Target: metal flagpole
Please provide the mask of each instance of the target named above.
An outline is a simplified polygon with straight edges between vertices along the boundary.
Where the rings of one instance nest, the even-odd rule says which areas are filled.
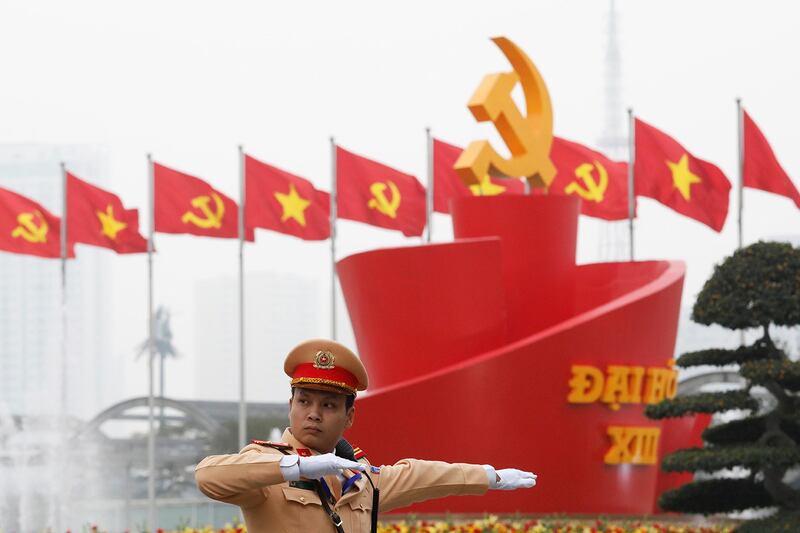
[[[430,243],[432,239],[433,219],[432,221],[434,194],[433,143],[430,127],[426,127],[426,147],[427,159],[426,164],[427,178],[426,205],[426,213],[427,231],[426,242]]]
[[[743,182],[744,178],[744,145],[743,122],[743,108],[741,104],[741,98],[736,98],[737,112],[737,134],[738,156],[738,212],[738,234],[737,249],[743,248],[743,192],[744,186]],[[740,346],[744,346],[746,342],[744,330],[740,330],[739,341],[740,339]]]
[[[629,237],[629,260],[634,262],[634,227],[635,205],[635,192],[634,188],[635,184],[634,177],[635,155],[635,120],[632,108],[628,108],[629,130],[629,155],[628,178],[628,215]]]
[[[245,389],[245,336],[244,315],[245,311],[244,300],[244,253],[245,231],[245,205],[246,199],[245,176],[245,164],[243,146],[238,145],[239,157],[240,199],[238,218],[239,248],[239,363],[239,382],[240,390],[239,413],[239,449],[244,448],[246,442],[247,428],[246,412],[247,412]]]
[[[738,249],[743,248],[743,192],[744,186],[743,182],[744,178],[744,146],[743,123],[743,109],[741,103],[741,98],[736,98],[737,112],[737,120],[738,136],[737,140],[738,148],[738,208]]]
[[[67,284],[68,230],[68,217],[67,176],[65,164],[62,160],[60,167],[62,186],[62,213],[59,236],[60,240],[61,316],[61,356],[60,369],[61,375],[60,384],[60,403],[56,425],[56,429],[60,434],[60,438],[67,439],[67,425],[68,371],[69,367],[68,358]],[[52,522],[57,531],[63,531],[64,512],[62,493],[64,489],[64,483],[63,472],[59,470],[54,485],[56,492],[52,501]]]
[[[63,418],[66,414],[68,393],[67,388],[68,360],[67,337],[67,275],[66,271],[68,251],[67,234],[68,217],[67,186],[67,175],[65,163],[61,162],[60,167],[62,182],[62,216],[60,228],[60,265],[61,287],[61,324],[62,328],[61,335],[61,393],[60,412]]]
[[[331,250],[331,336],[334,341],[337,337],[336,308],[336,260],[336,229],[337,207],[337,169],[336,146],[334,137],[330,137],[331,155],[331,174],[332,178],[330,200],[330,228]]]
[[[155,440],[154,399],[154,362],[155,352],[153,300],[153,255],[154,247],[153,243],[154,231],[154,172],[152,156],[147,154],[150,214],[147,253],[148,251],[148,429],[147,459],[148,463],[148,526],[151,533],[156,531],[155,479],[156,474],[155,467]]]

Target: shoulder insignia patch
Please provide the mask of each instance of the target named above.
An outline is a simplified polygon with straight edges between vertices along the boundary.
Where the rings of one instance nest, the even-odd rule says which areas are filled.
[[[288,443],[278,442],[259,440],[254,439],[250,443],[262,446],[274,448],[280,450],[291,450],[292,446]]]
[[[358,460],[362,459],[362,458],[366,457],[366,453],[359,447],[354,447],[353,450],[355,459]]]

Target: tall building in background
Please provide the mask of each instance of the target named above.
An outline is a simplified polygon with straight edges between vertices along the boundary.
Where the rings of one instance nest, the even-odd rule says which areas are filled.
[[[321,321],[321,313],[330,304],[316,281],[290,274],[264,272],[246,273],[245,282],[246,394],[248,402],[287,402],[289,395],[288,378],[283,374],[282,365],[287,352],[302,340],[329,335]],[[221,277],[198,282],[195,289],[194,308],[196,398],[206,400],[239,400],[239,388],[238,282],[235,277]]]
[[[60,261],[0,252],[0,410],[17,414],[56,412],[60,409],[62,323]],[[109,301],[110,257],[107,252],[78,246],[78,258],[68,261],[67,277],[67,413],[86,419],[94,415],[107,404],[121,375],[121,366],[110,359],[109,336],[111,305]],[[0,144],[0,186],[34,199],[59,216],[62,212],[62,192],[59,162],[64,161],[70,170],[101,186],[107,183],[109,175],[108,153],[104,146],[37,144]]]
[[[622,62],[619,39],[620,24],[614,0],[609,0],[609,9],[607,21],[607,37],[604,61],[604,114],[603,131],[597,142],[598,149],[614,160],[628,160],[628,136],[626,118],[626,110],[623,100]],[[628,221],[609,222],[596,219],[594,223],[599,224],[598,239],[598,260],[603,262],[628,259]]]

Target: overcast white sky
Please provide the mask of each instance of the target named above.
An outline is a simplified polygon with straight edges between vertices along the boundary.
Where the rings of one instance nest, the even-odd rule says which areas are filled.
[[[237,143],[255,156],[311,179],[318,187],[329,190],[330,134],[346,147],[425,179],[424,126],[431,126],[436,136],[455,143],[495,136],[491,125],[476,123],[464,105],[484,74],[510,69],[489,36],[505,35],[524,48],[543,74],[553,101],[556,134],[594,146],[602,130],[607,0],[540,1],[262,2],[0,0],[0,142],[94,143],[108,146],[111,156],[109,186],[130,206],[146,210],[146,152],[151,151],[158,161],[205,178],[234,198],[238,197]],[[717,163],[735,184],[737,173],[735,97],[739,96],[765,133],[787,171],[800,183],[800,152],[797,148],[800,32],[800,4],[793,1],[626,1],[618,2],[625,106],[633,106],[638,116],[678,138],[693,154]],[[171,365],[169,392],[176,396],[202,395],[194,390],[192,297],[196,280],[236,274],[236,243],[179,236],[157,236],[156,301],[173,309],[176,341],[186,357]],[[735,196],[732,192],[728,221],[722,235],[648,200],[641,200],[636,238],[637,259],[683,259],[688,265],[684,303],[691,302],[714,264],[733,251],[736,243]],[[143,361],[133,364],[131,353],[146,334],[145,257],[113,257],[114,356],[126,359],[128,377],[120,396],[146,393]],[[327,307],[328,246],[260,231],[257,244],[248,246],[246,270],[293,272],[322,282],[318,301],[297,303]],[[745,192],[745,241],[800,233],[800,213],[788,199],[750,190]],[[381,230],[343,221],[340,225],[339,258],[363,249],[419,242]],[[602,223],[582,220],[578,259],[596,261]],[[437,216],[435,241],[451,238],[448,217]],[[276,380],[283,354],[249,354],[253,357],[276,357]],[[328,335],[327,321],[307,336]],[[345,324],[339,335],[348,343],[353,337]],[[109,253],[82,246],[78,254]]]

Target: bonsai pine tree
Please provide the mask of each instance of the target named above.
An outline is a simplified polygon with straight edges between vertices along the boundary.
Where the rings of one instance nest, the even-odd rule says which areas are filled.
[[[745,417],[709,427],[703,433],[704,447],[680,450],[664,457],[662,467],[665,471],[717,473],[740,466],[746,477],[726,477],[719,475],[691,482],[662,494],[658,503],[664,510],[689,513],[724,513],[751,509],[777,507],[779,512],[766,520],[755,520],[739,527],[736,531],[800,531],[800,490],[787,483],[786,472],[800,462],[800,363],[794,362],[770,337],[770,325],[791,326],[800,324],[800,250],[784,243],[760,242],[737,251],[718,265],[698,296],[692,312],[692,320],[705,325],[716,324],[731,329],[759,328],[762,334],[753,344],[733,349],[710,349],[682,354],[675,363],[680,367],[736,365],[746,384],[743,390],[702,393],[674,398],[647,407],[646,415],[653,420],[699,413],[719,413],[736,409],[746,412]]]

